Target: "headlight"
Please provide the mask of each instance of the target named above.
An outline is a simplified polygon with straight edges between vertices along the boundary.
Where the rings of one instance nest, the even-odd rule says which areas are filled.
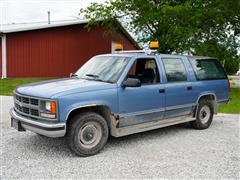
[[[50,101],[46,101],[45,104],[45,110],[50,111],[51,111],[51,102]]]
[[[45,101],[44,104],[44,110],[48,112],[55,113],[57,112],[57,105],[56,101]]]
[[[42,101],[42,105],[41,106],[42,112],[40,112],[40,116],[46,118],[54,119],[56,118],[57,110],[57,105],[56,101]]]

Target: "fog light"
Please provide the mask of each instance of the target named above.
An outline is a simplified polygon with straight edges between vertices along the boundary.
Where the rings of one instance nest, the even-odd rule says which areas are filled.
[[[48,113],[40,113],[40,115],[41,117],[55,119],[56,118],[56,114]]]

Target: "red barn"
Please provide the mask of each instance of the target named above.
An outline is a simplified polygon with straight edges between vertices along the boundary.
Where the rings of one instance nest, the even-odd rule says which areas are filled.
[[[0,31],[1,40],[0,47],[0,74],[2,78],[13,77],[67,77],[71,72],[75,72],[78,68],[94,55],[111,52],[115,43],[122,43],[124,50],[135,50],[140,48],[133,39],[121,25],[118,21],[117,23],[118,29],[113,35],[107,35],[103,27],[93,26],[90,31],[89,31],[84,27],[88,21],[73,20],[75,21],[60,22],[44,25],[31,25],[23,24],[24,28],[14,25],[10,28]]]

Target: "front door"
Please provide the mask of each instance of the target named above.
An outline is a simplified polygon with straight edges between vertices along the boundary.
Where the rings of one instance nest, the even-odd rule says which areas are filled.
[[[163,118],[164,112],[164,106],[165,100],[164,93],[161,92],[161,89],[164,89],[164,85],[160,84],[159,69],[155,58],[143,58],[139,59],[136,59],[133,64],[128,73],[126,78],[138,78],[141,82],[141,87],[131,87],[119,88],[118,92],[119,98],[119,106],[120,118],[119,127],[122,127],[152,121],[158,120]]]

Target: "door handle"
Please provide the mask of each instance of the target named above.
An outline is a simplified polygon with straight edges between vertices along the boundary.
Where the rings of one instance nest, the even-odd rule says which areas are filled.
[[[192,86],[188,86],[187,89],[188,90],[192,90]]]
[[[165,93],[165,89],[159,89],[159,93]]]

